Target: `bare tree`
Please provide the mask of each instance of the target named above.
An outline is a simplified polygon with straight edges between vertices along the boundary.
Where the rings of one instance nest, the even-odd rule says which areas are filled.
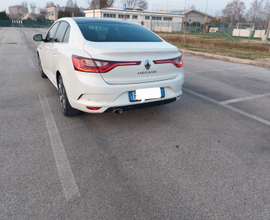
[[[28,8],[28,2],[26,1],[22,1],[21,4],[21,6]]]
[[[227,3],[226,7],[222,10],[223,15],[228,18],[230,18],[230,19],[232,23],[239,22],[240,22],[244,20],[244,13],[246,8],[245,3],[240,0],[234,0],[231,2]]]
[[[53,7],[54,7],[54,3],[51,1],[52,2],[48,1],[46,4],[46,8]]]
[[[87,0],[87,4],[88,3],[90,9],[99,9],[108,7],[112,7],[114,3],[114,0]]]
[[[147,9],[148,8],[148,4],[147,0],[121,0],[121,4],[122,2],[123,4],[126,3],[127,7],[129,7],[133,8],[138,7],[143,9]]]
[[[73,18],[73,16],[76,17],[81,16],[81,12],[80,9],[77,4],[77,1],[75,0],[75,2],[72,1],[74,0],[67,0],[66,6],[65,8],[65,12],[67,11]]]
[[[193,3],[190,7],[190,10],[195,10],[196,8],[194,4]]]
[[[268,25],[266,33],[266,35],[265,39],[263,39],[261,40],[267,41],[268,35],[269,37],[270,23],[270,2],[267,0],[267,1],[264,8],[263,13],[265,20],[268,21]]]
[[[66,7],[69,8],[73,8],[74,5],[73,0],[67,0]]]
[[[30,2],[31,13],[34,14],[36,10],[36,3],[34,2]]]
[[[264,0],[254,0],[251,4],[251,6],[249,10],[247,11],[246,16],[247,20],[253,23],[260,23],[262,20],[263,16],[262,14],[263,10],[263,6]]]
[[[147,9],[148,7],[148,2],[145,0],[138,0],[137,3],[137,5],[136,6],[143,9]]]

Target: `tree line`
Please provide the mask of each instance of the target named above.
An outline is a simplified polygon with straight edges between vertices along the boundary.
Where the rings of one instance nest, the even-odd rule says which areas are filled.
[[[228,3],[227,3],[226,7],[222,10],[222,14],[223,18],[228,23],[239,23],[237,22],[246,23],[253,23],[257,25],[259,25],[266,21],[268,22],[270,18],[270,1],[268,0],[255,0],[251,3],[250,8],[246,11],[246,6],[244,2],[240,0],[234,0]]]

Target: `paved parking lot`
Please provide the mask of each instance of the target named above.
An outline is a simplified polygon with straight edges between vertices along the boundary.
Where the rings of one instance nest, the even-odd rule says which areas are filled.
[[[174,103],[162,106],[125,112],[118,116],[108,113],[95,115],[85,114],[72,118],[66,118],[61,113],[57,91],[48,79],[43,79],[39,76],[36,55],[37,43],[32,40],[32,36],[37,33],[45,33],[46,29],[10,28],[0,28],[0,35],[0,190],[0,219],[165,219],[270,219],[270,69],[203,58],[184,54],[185,81],[183,94],[180,100]]]

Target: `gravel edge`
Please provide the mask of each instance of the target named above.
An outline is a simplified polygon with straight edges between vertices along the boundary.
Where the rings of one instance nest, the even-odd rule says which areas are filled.
[[[262,67],[270,68],[270,63],[264,62],[260,62],[252,60],[243,59],[231,57],[219,55],[207,53],[194,51],[187,50],[180,48],[178,48],[181,53],[187,53],[195,55],[208,57],[221,60],[234,62],[239,63],[253,65],[257,66]]]

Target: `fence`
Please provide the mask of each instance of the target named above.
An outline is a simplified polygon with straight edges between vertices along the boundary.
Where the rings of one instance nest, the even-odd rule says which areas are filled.
[[[260,40],[266,32],[266,28],[246,27],[241,27],[237,24],[222,24],[218,25],[206,24],[201,24],[198,22],[194,22],[192,25],[188,23],[186,24],[181,22],[159,21],[152,20],[151,26],[151,30],[157,33],[168,34],[184,34],[188,37],[193,37],[197,36],[198,38],[217,39],[220,41],[237,41],[240,43],[242,41],[246,43],[245,39],[248,40],[248,43],[253,40]],[[267,40],[270,41],[270,33]]]
[[[42,22],[38,21],[21,20],[0,20],[0,26],[3,27],[21,27],[36,28],[49,27],[50,25],[49,21],[48,19],[44,19]]]

